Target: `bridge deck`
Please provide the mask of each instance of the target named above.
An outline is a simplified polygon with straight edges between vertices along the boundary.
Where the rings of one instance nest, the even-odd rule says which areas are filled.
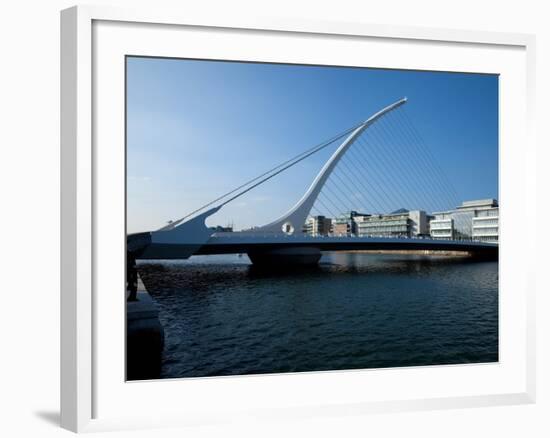
[[[323,251],[370,250],[423,250],[446,251],[485,252],[489,253],[498,252],[498,245],[486,242],[442,240],[414,238],[387,238],[340,236],[313,237],[305,235],[292,236],[280,235],[262,236],[248,235],[238,236],[237,233],[217,233],[204,245],[200,248],[196,254],[214,254],[245,253],[253,249],[266,249],[300,247],[315,247]]]
[[[317,248],[322,251],[377,250],[421,250],[444,251],[461,251],[496,258],[498,254],[498,244],[475,241],[439,240],[424,238],[392,238],[370,237],[338,236],[314,237],[303,234],[290,236],[284,235],[247,233],[236,232],[232,233],[214,233],[207,242],[199,248],[192,249],[193,254],[202,255],[248,253],[252,251],[259,251],[286,248]],[[128,236],[128,250],[139,245],[148,245],[143,258],[154,259],[170,259],[187,258],[189,253],[189,245],[176,242],[169,244],[150,243],[144,234]],[[138,258],[142,257],[137,253]]]

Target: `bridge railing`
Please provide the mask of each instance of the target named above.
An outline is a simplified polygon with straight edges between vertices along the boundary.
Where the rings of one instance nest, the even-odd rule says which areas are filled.
[[[231,239],[241,239],[244,237],[258,239],[264,239],[268,238],[280,240],[295,240],[295,238],[316,240],[321,239],[335,239],[364,238],[387,239],[420,240],[445,241],[461,242],[492,243],[494,242],[487,242],[481,239],[468,238],[462,237],[458,239],[448,238],[434,238],[430,236],[395,236],[375,235],[359,236],[353,233],[333,235],[332,234],[324,235],[313,235],[305,233],[301,233],[289,235],[281,233],[249,233],[237,231],[235,232],[217,232],[212,235],[214,237],[221,237]]]

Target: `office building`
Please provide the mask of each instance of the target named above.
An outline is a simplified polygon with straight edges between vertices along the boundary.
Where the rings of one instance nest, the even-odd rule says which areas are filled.
[[[357,232],[357,224],[354,218],[360,216],[371,216],[367,214],[362,214],[355,211],[351,211],[335,218],[332,222],[332,235],[338,236],[355,235]]]
[[[487,241],[498,241],[498,202],[494,199],[483,199],[479,200],[465,201],[460,206],[453,210],[435,213],[433,218],[430,222],[430,236],[435,239],[471,239]]]
[[[361,237],[415,237],[428,234],[428,222],[426,213],[420,210],[410,211],[405,209],[401,209],[389,214],[359,215],[354,218],[356,225],[356,234]]]
[[[472,219],[472,239],[477,240],[491,242],[498,242],[499,238],[499,207],[492,207],[492,208],[476,211],[475,215]]]
[[[435,213],[432,220],[430,222],[430,237],[434,239],[454,239],[454,220],[451,214],[447,212],[443,212],[441,213]]]
[[[322,215],[316,216],[309,216],[304,225],[303,231],[307,234],[313,236],[322,236],[330,234],[331,228],[332,220]]]

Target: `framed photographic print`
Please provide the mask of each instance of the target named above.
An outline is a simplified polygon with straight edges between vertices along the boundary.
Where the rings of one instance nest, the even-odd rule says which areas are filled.
[[[229,418],[276,418],[534,402],[534,294],[528,254],[534,238],[524,217],[513,212],[535,210],[532,120],[534,39],[526,35],[271,19],[233,19],[78,6],[62,12],[62,426],[75,431],[209,423]]]

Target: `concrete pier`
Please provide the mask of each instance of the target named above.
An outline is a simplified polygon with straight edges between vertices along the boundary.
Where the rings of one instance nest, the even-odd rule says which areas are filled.
[[[126,335],[127,339],[126,350],[126,376],[127,380],[141,380],[159,378],[161,369],[162,355],[164,344],[164,330],[159,319],[159,313],[156,304],[153,299],[146,290],[140,279],[138,277],[138,288],[136,301],[127,301],[126,306]]]

